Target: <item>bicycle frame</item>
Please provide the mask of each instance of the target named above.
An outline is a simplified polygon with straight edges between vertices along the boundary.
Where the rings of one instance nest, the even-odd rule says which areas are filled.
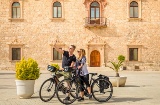
[[[78,83],[79,87],[80,87],[84,89],[84,91],[86,91],[88,95],[88,92],[87,87],[83,87],[79,82],[79,81],[76,80],[78,79],[83,81],[84,84],[84,81],[80,78],[79,74],[78,76],[74,75],[73,76],[71,79],[71,81],[76,81]],[[89,82],[91,88],[91,85],[95,79],[92,77],[95,75],[91,75],[91,80],[90,78]]]

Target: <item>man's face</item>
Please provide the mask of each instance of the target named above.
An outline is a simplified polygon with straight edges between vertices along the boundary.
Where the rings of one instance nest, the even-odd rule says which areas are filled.
[[[69,52],[72,52],[73,53],[75,49],[71,46],[69,48]]]

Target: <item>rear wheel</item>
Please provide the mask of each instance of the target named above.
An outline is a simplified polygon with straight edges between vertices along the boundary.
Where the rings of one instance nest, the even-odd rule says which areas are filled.
[[[56,83],[54,79],[52,78],[48,78],[50,79],[45,80],[42,84],[40,88],[39,95],[41,100],[45,102],[47,102],[51,100],[55,95],[55,91]]]
[[[105,102],[109,100],[112,96],[113,92],[113,88],[111,82],[107,80],[102,78],[102,79],[99,78],[95,80],[92,85],[91,90],[92,90],[92,94],[95,99],[96,100],[100,102]]]
[[[62,80],[62,81],[58,83],[56,90],[56,94],[59,101],[64,104],[70,104],[74,102],[77,98],[78,92],[77,84],[73,81],[72,81],[69,79],[66,79]],[[67,100],[66,97],[69,97]]]

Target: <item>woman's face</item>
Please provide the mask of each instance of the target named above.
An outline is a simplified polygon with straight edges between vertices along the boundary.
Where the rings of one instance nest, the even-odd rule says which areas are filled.
[[[81,55],[81,51],[79,51],[81,50],[77,51],[79,56]]]

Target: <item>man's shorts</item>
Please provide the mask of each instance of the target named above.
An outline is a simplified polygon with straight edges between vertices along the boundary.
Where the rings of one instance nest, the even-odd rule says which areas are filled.
[[[72,73],[70,72],[65,72],[61,71],[63,72],[56,72],[56,74],[57,78],[61,78],[59,77],[64,76],[64,79],[67,79],[72,77]]]

